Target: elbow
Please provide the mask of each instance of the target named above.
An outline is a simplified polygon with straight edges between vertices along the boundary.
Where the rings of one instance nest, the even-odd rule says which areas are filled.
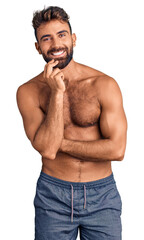
[[[57,151],[55,149],[49,148],[50,149],[47,148],[45,149],[43,149],[40,153],[42,157],[50,160],[54,160],[56,157]]]
[[[120,147],[116,149],[115,148],[114,155],[114,159],[117,161],[122,161],[124,158],[125,152],[125,148],[124,147]]]
[[[122,161],[124,158],[124,154],[120,154],[118,155],[116,160],[118,161]]]
[[[50,160],[54,160],[56,157],[56,153],[52,152],[54,153],[48,152],[42,152],[40,153],[43,158],[46,158]]]
[[[39,148],[41,147],[39,146],[37,146],[33,141],[32,145],[40,154],[42,157],[47,159],[54,160],[56,158],[56,154],[57,152],[53,150],[52,152],[52,149],[48,150],[49,149],[44,149],[44,147]]]

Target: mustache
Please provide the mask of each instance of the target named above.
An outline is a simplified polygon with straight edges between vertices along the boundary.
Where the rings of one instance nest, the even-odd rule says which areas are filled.
[[[68,48],[61,48],[55,49],[57,48],[53,48],[51,49],[46,53],[49,54],[55,52],[64,51],[68,51]]]

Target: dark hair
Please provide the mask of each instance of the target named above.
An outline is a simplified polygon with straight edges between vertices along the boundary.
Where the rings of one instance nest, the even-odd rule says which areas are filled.
[[[43,23],[45,23],[51,21],[53,19],[55,19],[66,22],[68,23],[70,30],[71,35],[72,33],[72,29],[69,21],[69,17],[67,13],[62,8],[58,7],[51,6],[45,9],[45,7],[43,10],[34,12],[33,17],[32,23],[34,30],[36,39],[38,40],[37,37],[37,28]]]

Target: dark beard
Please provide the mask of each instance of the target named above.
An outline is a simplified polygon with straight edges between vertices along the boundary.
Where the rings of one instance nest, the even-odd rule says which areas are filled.
[[[62,49],[62,48],[55,50],[57,49],[52,49],[50,52],[49,50],[47,55],[52,52],[54,52],[60,50],[65,50],[67,54],[67,56],[63,58],[64,57],[59,58],[61,57],[57,58],[54,58],[55,61],[57,60],[60,62],[53,68],[57,68],[62,69],[66,67],[72,59],[73,55],[73,45],[70,49],[70,53],[68,53],[68,48]],[[42,55],[44,59],[47,63],[53,59],[53,58],[47,57],[43,52]]]

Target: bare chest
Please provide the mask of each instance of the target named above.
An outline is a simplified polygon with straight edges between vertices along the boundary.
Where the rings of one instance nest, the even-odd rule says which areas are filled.
[[[64,124],[65,128],[72,124],[76,125],[80,127],[86,127],[91,126],[97,123],[99,119],[100,113],[100,106],[97,98],[97,94],[95,90],[92,85],[87,82],[88,83],[77,83],[69,86],[64,93],[63,107],[64,119]],[[40,106],[45,115],[47,113],[50,100],[50,92],[47,88],[43,88],[40,94]]]

